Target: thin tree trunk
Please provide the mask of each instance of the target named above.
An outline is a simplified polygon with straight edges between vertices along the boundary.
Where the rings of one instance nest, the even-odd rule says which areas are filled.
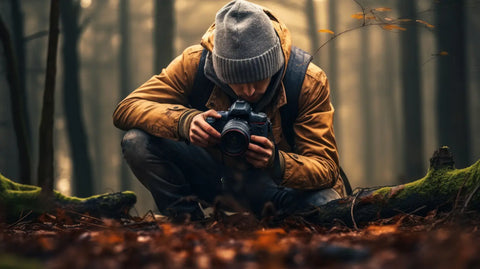
[[[370,40],[369,30],[365,28],[361,34],[360,46],[361,58],[361,69],[360,74],[361,88],[361,103],[363,116],[364,140],[363,151],[364,175],[367,183],[373,178],[375,169],[374,164],[374,144],[373,142],[374,136],[372,120],[373,122],[373,101],[372,103],[373,97],[371,93],[370,72],[370,66],[371,60],[369,56]]]
[[[78,43],[80,34],[78,20],[80,9],[79,3],[71,0],[63,0],[61,6],[62,10],[61,14],[63,34],[63,55],[64,77],[63,82],[64,91],[63,96],[64,106],[64,110],[66,117],[66,123],[69,139],[73,164],[74,180],[74,188],[76,195],[83,197],[93,194],[93,177],[86,131],[83,118],[81,97],[80,92],[79,69]]]
[[[120,34],[121,38],[119,54],[120,66],[120,73],[119,77],[120,89],[120,97],[123,98],[129,94],[131,90],[130,67],[130,31],[129,0],[120,0],[119,16]],[[125,161],[122,161],[120,167],[120,182],[122,190],[128,189],[131,185],[130,183],[131,179],[130,172],[127,165]],[[122,131],[121,136],[123,137],[123,133]]]
[[[27,116],[25,113],[24,92],[21,91],[17,63],[14,50],[9,32],[2,18],[0,16],[0,38],[4,48],[6,63],[7,81],[10,88],[11,110],[16,140],[19,156],[20,182],[27,183],[31,181],[31,158],[30,154],[26,120]]]
[[[38,181],[39,185],[42,189],[43,194],[47,197],[53,196],[54,174],[54,161],[53,138],[54,116],[54,110],[55,104],[54,100],[56,69],[56,63],[58,46],[59,26],[59,0],[52,0],[51,2],[49,34],[48,43],[48,48],[45,87],[39,137],[39,154],[38,177]]]
[[[308,34],[310,42],[310,50],[312,53],[316,51],[320,46],[318,38],[318,30],[316,18],[314,1],[312,0],[307,0],[306,3],[305,8],[305,12],[307,20],[307,24]],[[313,61],[318,64],[318,59],[313,58]]]
[[[449,55],[437,58],[437,85],[438,89],[437,110],[438,119],[437,120],[439,141],[440,145],[447,145],[451,148],[459,166],[464,168],[469,162],[469,145],[470,141],[469,128],[469,121],[467,95],[467,82],[465,34],[465,23],[464,0],[456,0],[452,1],[438,1],[436,11],[437,47],[439,51],[446,51]]]
[[[328,45],[328,49],[329,59],[328,66],[329,68],[327,76],[329,77],[330,85],[337,85],[337,63],[338,59],[337,54],[337,47],[336,45],[337,41],[333,41]],[[337,23],[336,11],[337,11],[337,0],[329,0],[329,29],[336,33]],[[331,91],[331,100],[335,107],[339,105],[339,95],[335,88]],[[335,128],[338,134],[338,124]]]
[[[404,167],[405,179],[417,178],[421,176],[423,172],[423,165],[424,161],[423,150],[422,106],[422,100],[420,76],[421,72],[419,64],[419,41],[417,28],[414,24],[412,27],[408,27],[407,31],[401,33],[401,46],[401,79],[403,86],[403,98],[402,102],[403,106],[404,146],[405,151],[403,155],[404,161]],[[399,1],[399,8],[400,14],[409,18],[416,18],[416,1],[412,0]]]
[[[154,73],[159,73],[171,60],[173,56],[174,51],[173,47],[174,31],[174,0],[155,0],[154,5],[154,63],[153,65],[154,69]]]
[[[20,181],[26,184],[32,184],[31,167],[31,157],[32,153],[31,149],[32,142],[30,122],[30,118],[28,112],[29,108],[27,99],[26,86],[27,77],[26,68],[26,63],[24,35],[24,18],[19,0],[10,0],[13,24],[13,36],[18,66],[19,82],[19,96],[20,108],[22,111],[21,116],[24,122],[26,135],[25,142],[26,151],[27,156],[21,158],[27,161],[24,165],[20,165]],[[28,167],[24,166],[28,165]]]

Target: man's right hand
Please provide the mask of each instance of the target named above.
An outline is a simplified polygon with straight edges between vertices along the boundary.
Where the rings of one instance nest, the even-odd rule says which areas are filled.
[[[214,110],[209,110],[195,116],[192,121],[190,126],[189,135],[189,139],[192,144],[203,147],[207,147],[215,145],[220,142],[220,133],[215,129],[208,123],[206,122],[206,118],[208,117],[221,118],[221,115]]]

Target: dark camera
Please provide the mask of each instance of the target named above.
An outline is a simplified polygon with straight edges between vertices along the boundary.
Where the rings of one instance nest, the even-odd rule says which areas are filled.
[[[223,152],[230,156],[238,156],[243,154],[248,148],[250,141],[250,136],[254,135],[267,137],[270,129],[270,122],[266,114],[261,112],[257,113],[253,112],[249,103],[243,100],[236,100],[227,111],[218,111],[222,118],[207,117],[205,120],[221,134],[221,140],[220,145]]]

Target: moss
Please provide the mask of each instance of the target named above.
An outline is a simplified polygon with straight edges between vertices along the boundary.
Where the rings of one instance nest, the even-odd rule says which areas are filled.
[[[48,203],[41,196],[41,188],[36,186],[20,184],[14,182],[0,174],[0,207],[4,208],[6,213],[3,217],[8,220],[18,219],[22,215],[28,212],[36,213],[40,214],[58,208],[68,209],[80,213],[88,213],[95,216],[116,217],[123,216],[136,202],[136,197],[135,193],[128,191],[117,193],[111,193],[96,195],[84,198],[69,196],[64,195],[54,190],[53,204],[52,208],[47,208]]]
[[[422,197],[426,199],[440,197],[455,197],[459,190],[465,194],[472,193],[480,184],[480,161],[477,161],[476,163],[469,167],[462,169],[453,169],[446,167],[447,168],[435,169],[431,168],[428,172],[425,177],[403,185],[392,187],[386,187],[376,190],[373,194],[387,199],[394,198],[400,200],[405,199],[414,195]],[[478,194],[473,196],[477,201]]]

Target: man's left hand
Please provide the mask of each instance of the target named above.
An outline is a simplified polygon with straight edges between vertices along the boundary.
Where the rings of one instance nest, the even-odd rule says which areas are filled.
[[[248,149],[245,154],[246,160],[256,168],[264,168],[271,167],[273,162],[274,157],[274,145],[272,141],[265,137],[261,136],[251,135],[251,140],[249,144]]]

